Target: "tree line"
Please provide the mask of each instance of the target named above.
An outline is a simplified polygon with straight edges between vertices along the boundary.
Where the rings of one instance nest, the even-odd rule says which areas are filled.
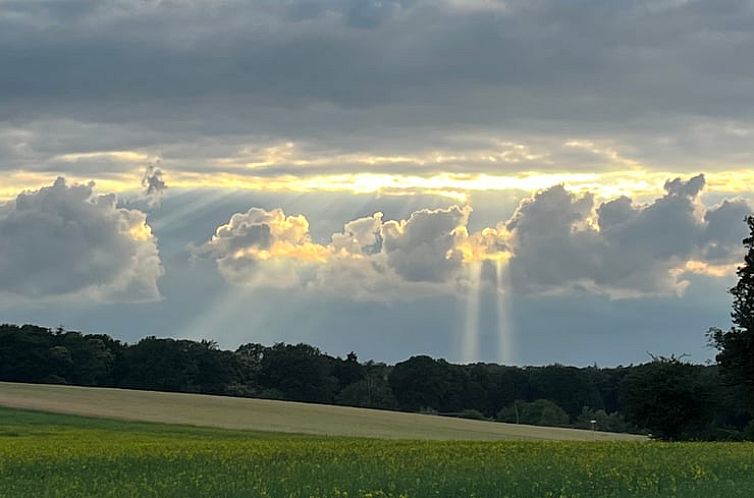
[[[754,216],[745,219],[750,233],[743,241],[746,252],[743,265],[737,269],[738,283],[729,291],[733,297],[732,326],[729,330],[714,328],[707,333],[710,344],[718,350],[716,365],[698,365],[685,362],[682,357],[653,357],[645,364],[607,368],[554,365],[535,367],[521,367],[484,363],[459,365],[426,356],[415,356],[394,365],[369,361],[361,363],[353,352],[343,358],[331,356],[310,345],[278,343],[270,346],[254,343],[243,344],[234,351],[223,350],[214,342],[148,337],[130,345],[103,334],[91,334],[27,325],[0,325],[0,381],[72,384],[266,398],[440,414],[539,425],[571,426],[619,432],[644,432],[663,439],[734,440],[754,439]]]
[[[107,335],[8,324],[0,325],[0,381],[53,383],[267,398],[440,414],[518,423],[590,428],[594,419],[598,430],[621,432],[650,432],[658,437],[677,439],[743,439],[749,434],[751,415],[743,404],[740,388],[721,382],[718,366],[693,365],[676,358],[656,358],[646,364],[610,368],[562,366],[519,367],[485,363],[459,365],[426,356],[415,356],[393,365],[369,361],[361,363],[353,352],[344,358],[331,356],[310,345],[280,343],[269,346],[253,343],[245,344],[233,351],[220,349],[215,342],[148,337],[129,345]]]

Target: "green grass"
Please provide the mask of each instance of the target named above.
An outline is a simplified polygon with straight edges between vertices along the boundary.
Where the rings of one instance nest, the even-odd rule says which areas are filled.
[[[0,408],[0,497],[182,497],[572,497],[754,497],[754,445],[745,443],[729,444],[683,443],[512,441],[500,442],[415,441],[303,436],[107,420]]]

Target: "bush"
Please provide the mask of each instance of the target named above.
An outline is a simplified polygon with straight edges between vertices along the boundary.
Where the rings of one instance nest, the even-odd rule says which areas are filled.
[[[458,414],[458,417],[467,419],[478,420],[487,420],[489,419],[483,415],[480,411],[473,409],[465,409]]]
[[[585,429],[592,429],[591,421],[596,420],[596,429],[600,431],[620,433],[640,433],[639,428],[629,423],[624,419],[623,415],[617,412],[607,413],[601,409],[596,411],[584,406],[580,415],[576,418],[575,427]]]
[[[567,413],[556,404],[551,401],[543,399],[540,399],[532,402],[516,401],[512,404],[502,409],[497,416],[497,420],[503,422],[545,426],[567,426],[569,422],[569,417]]]

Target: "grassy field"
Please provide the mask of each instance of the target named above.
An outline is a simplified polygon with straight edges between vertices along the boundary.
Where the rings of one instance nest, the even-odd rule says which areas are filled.
[[[499,442],[413,441],[326,437],[225,430],[94,419],[0,408],[0,498],[54,497],[183,497],[397,497],[560,497],[663,497],[754,497],[754,444],[668,444],[652,442],[577,442],[531,441]]]
[[[458,440],[609,440],[646,439],[635,436],[559,428],[538,427],[415,414],[324,405],[215,396],[67,386],[6,383],[0,382],[0,406],[88,416],[233,429],[340,436],[415,439]]]

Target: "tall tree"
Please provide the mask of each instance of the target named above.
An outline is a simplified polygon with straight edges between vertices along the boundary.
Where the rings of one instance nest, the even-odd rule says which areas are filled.
[[[727,331],[716,328],[711,329],[708,333],[711,343],[719,350],[716,358],[720,367],[722,378],[732,385],[742,386],[750,409],[754,413],[754,216],[748,216],[745,221],[748,225],[749,235],[742,241],[746,251],[743,265],[737,269],[738,283],[729,291],[733,297],[733,302],[731,315],[733,326]]]
[[[286,400],[328,403],[332,402],[339,381],[332,374],[331,359],[322,353],[317,348],[304,344],[291,345],[282,343],[278,343],[267,349],[261,359],[261,370],[259,374],[259,379],[263,387],[279,391]]]
[[[655,357],[654,361],[635,367],[622,381],[621,386],[624,412],[627,420],[642,428],[647,428],[657,437],[664,439],[675,439],[694,438],[703,434],[712,420],[714,406],[712,400],[714,384],[704,373],[705,367],[687,363],[678,358]]]

